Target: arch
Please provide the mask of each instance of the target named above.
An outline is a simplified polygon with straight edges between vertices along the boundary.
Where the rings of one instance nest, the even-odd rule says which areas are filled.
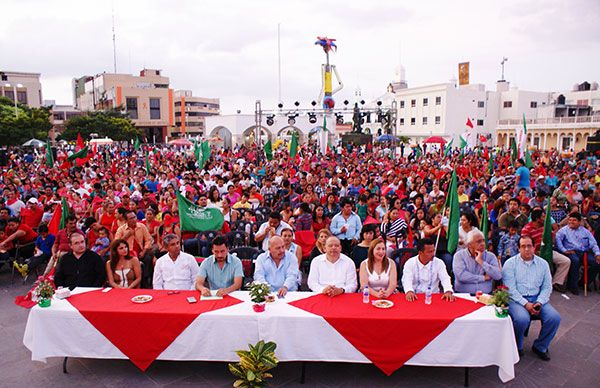
[[[301,144],[305,142],[306,136],[298,127],[290,125],[289,125],[280,129],[277,133],[277,138],[281,139],[285,141],[290,141],[291,139],[291,135],[292,131],[296,131],[298,135],[298,140],[299,144]]]
[[[242,134],[243,142],[244,145],[248,146],[255,143],[256,126],[252,126],[244,130]],[[272,141],[273,136],[269,129],[261,125],[261,134],[260,139],[263,144],[268,141]]]
[[[209,138],[217,138],[221,139],[214,143],[221,146],[224,148],[228,149],[232,147],[232,132],[227,128],[223,126],[216,126],[210,133]]]

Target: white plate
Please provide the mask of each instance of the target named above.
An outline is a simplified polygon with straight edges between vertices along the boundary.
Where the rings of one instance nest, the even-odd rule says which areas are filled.
[[[383,299],[379,299],[381,300],[376,300],[372,302],[373,306],[377,307],[378,308],[385,309],[390,308],[394,306],[394,304],[392,301]]]
[[[134,303],[146,303],[151,301],[152,300],[152,296],[148,295],[136,295],[138,296],[135,296],[130,300]]]

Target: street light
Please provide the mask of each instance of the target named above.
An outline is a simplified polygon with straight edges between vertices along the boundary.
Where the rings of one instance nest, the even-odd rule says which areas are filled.
[[[13,87],[13,91],[14,95],[13,96],[14,100],[15,114],[16,118],[18,118],[17,98],[17,87],[22,88],[23,86],[23,85],[18,83],[18,84],[11,85],[10,83],[6,83],[4,86],[8,88]]]

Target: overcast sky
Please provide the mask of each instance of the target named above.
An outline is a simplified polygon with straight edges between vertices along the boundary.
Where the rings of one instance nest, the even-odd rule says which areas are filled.
[[[222,113],[232,113],[239,109],[244,113],[253,113],[255,100],[262,99],[264,110],[274,107],[278,101],[277,26],[281,22],[282,100],[288,106],[298,99],[305,108],[318,96],[320,88],[320,66],[324,61],[324,52],[314,44],[317,36],[336,38],[339,50],[331,56],[346,87],[334,97],[339,104],[345,99],[353,100],[355,91],[359,86],[366,101],[384,93],[400,61],[405,68],[409,87],[446,82],[457,75],[457,63],[471,61],[471,83],[484,83],[490,89],[500,77],[502,56],[508,57],[505,73],[511,84],[525,90],[550,91],[570,89],[574,83],[600,80],[600,0],[470,1],[402,1],[398,0],[344,1],[231,1],[129,0],[114,2],[116,33],[117,69],[119,73],[137,73],[144,67],[162,69],[174,89],[190,89],[198,96],[221,98]],[[0,30],[0,70],[40,72],[42,76],[43,98],[55,100],[59,104],[72,104],[71,79],[75,77],[113,71],[111,1],[81,1],[2,0]]]

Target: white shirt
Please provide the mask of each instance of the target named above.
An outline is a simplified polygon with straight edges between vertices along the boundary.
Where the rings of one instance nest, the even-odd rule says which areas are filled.
[[[276,227],[275,234],[279,236],[280,236],[283,229],[293,229],[290,225],[283,221],[282,220],[277,228]],[[268,221],[261,224],[256,234],[263,234],[265,231],[270,225]],[[268,249],[269,234],[267,233],[263,241],[262,242],[262,250],[267,253]]]
[[[153,289],[180,290],[193,290],[195,281],[200,273],[198,264],[193,256],[181,251],[175,262],[171,259],[168,253],[158,259],[154,268],[153,285]]]
[[[340,254],[339,258],[335,263],[331,263],[326,257],[326,254],[321,254],[312,260],[307,282],[309,288],[314,292],[320,293],[327,286],[332,285],[336,287],[343,288],[346,293],[351,293],[356,291],[357,287],[357,275],[354,262],[344,254]]]
[[[446,270],[445,263],[440,259],[436,257],[425,266],[419,260],[417,255],[407,261],[404,266],[402,279],[402,283],[405,293],[412,291],[416,293],[424,293],[431,284],[432,293],[440,293],[439,284],[441,281],[444,292],[453,291],[450,277]]]

